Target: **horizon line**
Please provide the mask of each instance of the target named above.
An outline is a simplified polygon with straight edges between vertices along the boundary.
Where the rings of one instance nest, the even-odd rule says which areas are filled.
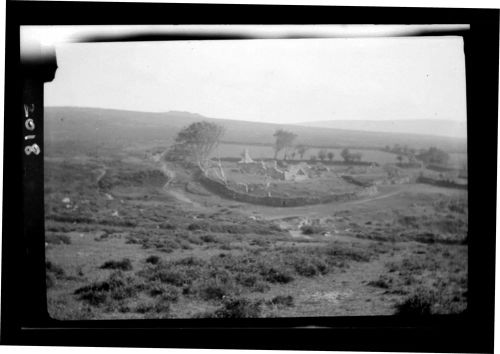
[[[459,123],[463,123],[467,124],[467,118],[465,121],[461,121],[450,119],[415,118],[401,119],[378,119],[356,118],[350,119],[346,118],[325,120],[317,120],[309,122],[303,121],[286,122],[286,123],[267,120],[253,120],[229,118],[219,118],[207,116],[203,114],[191,111],[171,109],[167,111],[155,111],[153,110],[149,111],[137,109],[114,108],[108,107],[86,106],[55,105],[54,105],[48,105],[43,108],[67,108],[90,109],[112,110],[117,111],[135,112],[157,114],[166,114],[174,112],[191,114],[192,115],[198,115],[205,118],[210,119],[226,120],[246,122],[264,123],[284,125],[300,125],[310,123],[341,121],[364,122],[362,121],[385,122],[417,121],[438,121]]]

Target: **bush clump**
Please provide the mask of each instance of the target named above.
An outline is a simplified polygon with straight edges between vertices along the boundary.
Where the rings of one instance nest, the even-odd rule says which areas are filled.
[[[159,263],[160,263],[161,260],[160,257],[156,256],[157,255],[154,255],[150,256],[145,260],[146,262],[147,263],[155,265]]]
[[[301,226],[301,228],[302,234],[307,235],[319,234],[323,232],[324,230],[323,228],[317,225],[305,225]]]
[[[426,316],[431,314],[434,306],[436,302],[436,294],[426,289],[417,289],[414,293],[409,296],[402,302],[396,305],[396,314],[402,316]]]
[[[122,258],[124,259],[118,261],[114,260],[105,262],[100,268],[103,269],[114,269],[126,271],[132,270],[132,264],[129,258]]]
[[[111,274],[106,280],[92,283],[92,284],[81,287],[75,290],[74,294],[78,296],[79,300],[86,301],[89,305],[98,306],[109,303],[113,300],[123,300],[134,296],[141,290],[141,286],[135,283],[134,277],[125,277],[123,273],[118,271]]]
[[[265,266],[266,267],[262,267],[260,274],[262,275],[265,280],[271,283],[281,283],[283,284],[288,283],[294,280],[293,276],[289,270],[284,268],[278,269],[273,267],[269,267]]]
[[[154,297],[160,297],[164,300],[171,302],[175,302],[179,300],[180,292],[176,287],[156,282],[149,286],[149,294]]]

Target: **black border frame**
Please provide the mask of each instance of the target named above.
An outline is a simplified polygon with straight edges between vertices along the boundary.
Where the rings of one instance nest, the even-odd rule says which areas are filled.
[[[493,352],[496,186],[498,90],[499,10],[477,9],[403,8],[318,6],[184,4],[75,2],[28,2],[7,0],[6,37],[4,173],[1,322],[1,344],[139,347],[264,349],[444,352]],[[469,176],[469,230],[472,236],[469,240],[469,306],[466,314],[414,319],[404,319],[391,316],[238,320],[135,320],[62,322],[49,319],[45,311],[44,260],[43,219],[43,158],[32,171],[33,185],[22,183],[27,176],[22,166],[26,161],[24,154],[22,107],[23,80],[34,75],[42,79],[48,68],[45,63],[29,67],[21,65],[19,53],[19,29],[21,25],[146,24],[365,24],[471,24],[471,30],[463,33],[466,57]]]

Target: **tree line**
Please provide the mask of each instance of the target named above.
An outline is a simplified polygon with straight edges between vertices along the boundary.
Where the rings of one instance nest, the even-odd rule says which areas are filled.
[[[210,122],[202,121],[193,123],[181,130],[177,135],[174,143],[165,154],[165,158],[170,161],[181,161],[197,165],[201,170],[206,170],[209,158],[213,151],[218,146],[225,131],[223,126]],[[446,152],[435,147],[431,147],[427,149],[416,150],[404,145],[395,144],[393,147],[387,146],[381,150],[388,152],[395,153],[400,165],[406,157],[409,163],[413,163],[419,160],[426,164],[446,164],[449,160],[449,156]],[[287,160],[294,159],[299,156],[303,160],[305,153],[312,148],[302,144],[296,144],[298,135],[290,131],[283,129],[277,129],[273,135],[275,141],[273,146],[274,152],[274,159],[278,159],[279,154],[283,151],[282,160]],[[349,148],[345,148],[340,152],[340,157],[346,162],[358,162],[362,160],[362,154],[358,152],[351,152]],[[320,149],[317,154],[310,157],[310,160],[333,161],[335,153],[326,149]]]

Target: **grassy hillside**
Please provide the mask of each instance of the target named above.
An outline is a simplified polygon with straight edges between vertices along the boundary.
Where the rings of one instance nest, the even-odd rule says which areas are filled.
[[[467,134],[466,122],[458,122],[447,120],[415,119],[417,120],[402,120],[398,121],[392,120],[336,120],[308,122],[298,123],[298,125],[313,127],[356,130],[379,132],[404,133],[449,137],[466,138]]]
[[[59,142],[64,141],[71,141],[75,144],[92,144],[92,147],[117,145],[126,146],[133,144],[157,144],[166,145],[170,144],[179,130],[193,122],[203,120],[212,121],[222,125],[227,129],[223,138],[224,142],[237,142],[241,144],[272,144],[274,140],[273,135],[274,131],[279,128],[284,128],[298,134],[298,143],[319,147],[380,147],[396,144],[405,144],[415,148],[426,148],[430,146],[435,146],[448,151],[465,151],[466,145],[466,139],[451,138],[409,134],[372,132],[287,125],[208,118],[197,114],[181,112],[153,113],[91,108],[61,107],[46,107],[45,112],[46,145],[49,149]]]

